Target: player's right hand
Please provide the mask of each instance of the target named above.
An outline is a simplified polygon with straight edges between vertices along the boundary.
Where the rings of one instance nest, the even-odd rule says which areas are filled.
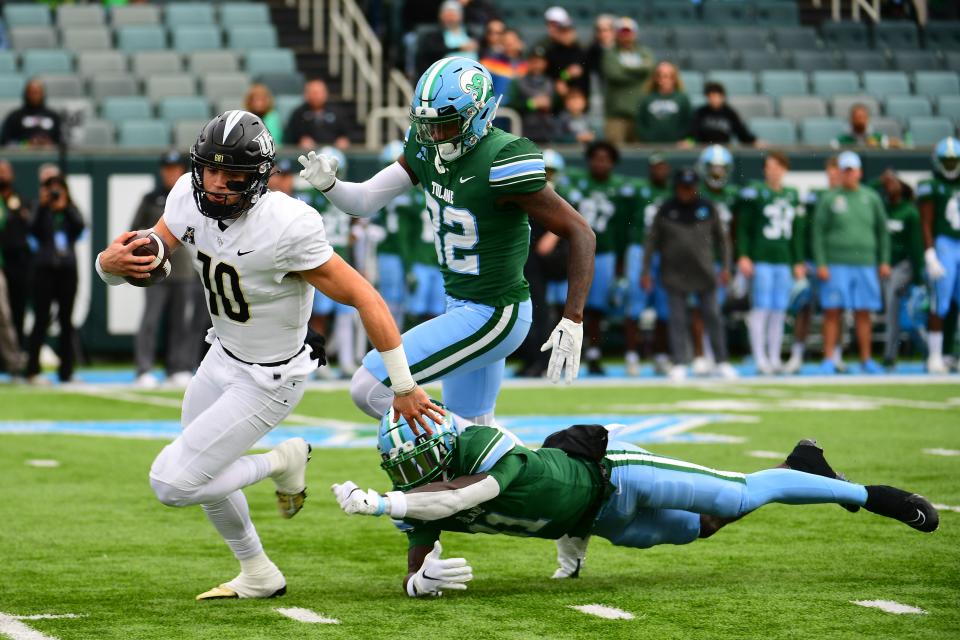
[[[924,257],[926,265],[927,274],[931,280],[936,281],[942,278],[946,275],[946,271],[939,259],[934,248],[931,247],[925,250]]]
[[[434,403],[427,393],[418,385],[409,394],[401,396],[397,395],[394,397],[393,406],[394,411],[405,419],[415,434],[420,432],[430,435],[434,434],[431,422],[438,424],[443,422],[444,409]]]
[[[433,550],[426,556],[420,569],[412,576],[414,596],[429,595],[440,596],[443,589],[456,590],[466,590],[468,585],[464,584],[473,578],[472,569],[464,558],[457,558],[441,559],[442,547],[438,539],[434,545]]]
[[[578,376],[579,370],[583,336],[583,325],[564,317],[560,321],[547,340],[541,347],[541,352],[552,351],[547,368],[547,378],[554,383],[558,383],[563,372],[565,381],[568,385]]]
[[[132,253],[135,249],[151,242],[149,238],[141,238],[125,244],[129,239],[137,235],[138,231],[128,231],[120,234],[99,254],[100,267],[104,272],[119,276],[131,276],[137,278],[145,278],[149,277],[155,257],[151,256],[137,256]]]
[[[333,157],[316,153],[315,151],[310,151],[306,156],[302,155],[298,157],[298,161],[303,167],[299,175],[306,180],[316,189],[323,192],[332,187],[336,180],[336,176],[338,168],[338,160]]]
[[[748,256],[743,256],[738,260],[737,267],[739,272],[748,279],[753,277],[754,273],[754,263]]]

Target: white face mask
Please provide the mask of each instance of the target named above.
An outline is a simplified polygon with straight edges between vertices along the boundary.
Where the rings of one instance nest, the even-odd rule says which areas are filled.
[[[437,152],[440,158],[445,161],[449,161],[457,159],[462,153],[462,145],[461,141],[456,143],[445,143],[437,145]]]

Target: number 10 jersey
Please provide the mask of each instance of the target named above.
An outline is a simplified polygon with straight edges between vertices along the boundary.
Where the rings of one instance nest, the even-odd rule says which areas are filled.
[[[307,204],[279,192],[267,191],[250,210],[224,225],[201,214],[194,199],[191,176],[188,172],[179,179],[167,198],[163,218],[167,226],[191,257],[203,285],[215,335],[232,354],[245,361],[257,363],[278,362],[292,357],[302,348],[312,305],[314,288],[295,272],[309,270],[324,264],[334,253],[326,237],[321,216]],[[176,339],[191,339],[179,335]]]

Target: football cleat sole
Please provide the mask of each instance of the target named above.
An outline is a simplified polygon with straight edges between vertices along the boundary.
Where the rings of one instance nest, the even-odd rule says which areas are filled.
[[[786,460],[786,464],[792,469],[803,472],[843,481],[848,481],[845,475],[841,472],[836,472],[826,461],[822,449],[817,443],[815,439],[801,439]],[[858,512],[861,507],[855,504],[841,504],[840,506],[852,513]]]
[[[240,599],[240,595],[226,584],[222,584],[210,590],[196,596],[196,601],[230,599]],[[286,591],[286,585],[270,594],[263,598],[272,598],[285,595]]]

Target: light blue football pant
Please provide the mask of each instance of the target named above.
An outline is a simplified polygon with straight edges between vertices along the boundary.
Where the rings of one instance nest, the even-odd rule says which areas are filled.
[[[445,313],[410,329],[401,336],[413,379],[420,384],[442,379],[444,404],[454,413],[466,418],[492,413],[502,380],[506,358],[522,344],[532,322],[532,307],[529,299],[502,307],[495,307],[448,297]],[[388,375],[379,352],[373,349],[363,358],[363,367],[355,374],[351,386],[351,395],[359,408],[375,418],[380,417],[391,404],[393,396]]]
[[[646,548],[659,544],[685,544],[697,539],[700,529],[700,514],[730,518],[742,516],[768,503],[799,504],[835,503],[863,505],[868,497],[864,486],[788,469],[770,469],[748,474],[716,470],[692,463],[657,455],[628,443],[611,442],[606,456],[614,463],[610,481],[615,489],[599,513],[592,532],[620,546]]]

